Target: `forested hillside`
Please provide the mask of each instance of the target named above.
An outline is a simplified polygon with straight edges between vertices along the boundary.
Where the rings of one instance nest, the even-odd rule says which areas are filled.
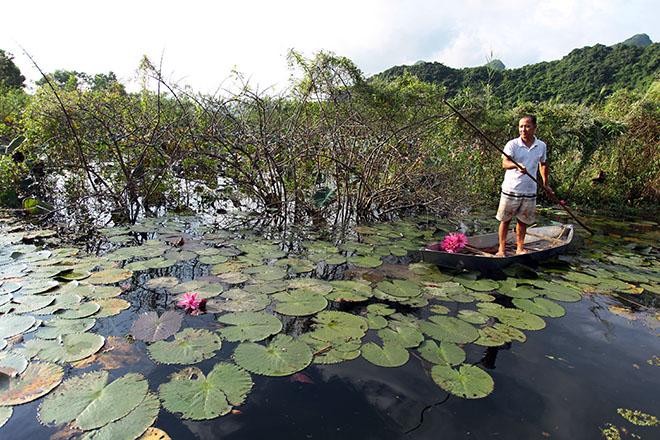
[[[644,47],[630,43],[626,42],[612,46],[597,45],[574,50],[560,60],[534,64],[514,69],[497,69],[487,66],[472,68],[455,69],[436,62],[423,62],[410,66],[395,66],[375,76],[380,79],[391,80],[400,76],[407,72],[426,82],[442,85],[446,87],[448,96],[454,96],[466,88],[480,89],[485,85],[490,85],[493,93],[507,104],[513,105],[523,102],[536,102],[554,99],[566,103],[598,103],[617,90],[624,89],[632,90],[646,88],[657,78],[660,71],[660,44],[654,43]]]

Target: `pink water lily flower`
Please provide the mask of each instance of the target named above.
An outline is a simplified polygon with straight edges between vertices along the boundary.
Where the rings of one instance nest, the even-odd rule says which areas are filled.
[[[458,251],[467,245],[468,241],[466,236],[462,233],[449,233],[443,240],[441,243],[441,248],[446,252],[450,253],[454,253]]]
[[[203,298],[199,298],[197,293],[188,292],[183,294],[182,298],[177,302],[177,306],[183,308],[187,311],[193,312],[201,310],[204,306],[207,300]]]

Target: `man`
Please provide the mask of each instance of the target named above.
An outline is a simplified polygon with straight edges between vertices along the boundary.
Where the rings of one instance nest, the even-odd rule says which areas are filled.
[[[511,220],[515,215],[517,219],[516,236],[516,254],[525,254],[524,241],[528,225],[534,223],[535,218],[537,185],[528,175],[536,177],[539,167],[544,189],[550,195],[554,194],[548,183],[549,169],[547,165],[547,148],[545,143],[535,137],[536,127],[536,117],[532,115],[526,115],[521,118],[518,125],[520,137],[509,141],[503,151],[512,158],[512,160],[503,155],[502,166],[506,170],[501,189],[501,198],[496,217],[500,222],[498,233],[499,239],[499,248],[496,256],[505,257],[506,238]]]

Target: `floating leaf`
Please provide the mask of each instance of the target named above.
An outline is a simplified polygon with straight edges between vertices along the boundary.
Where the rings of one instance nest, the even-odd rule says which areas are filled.
[[[278,313],[289,316],[307,316],[318,312],[326,308],[328,303],[325,297],[321,295],[312,293],[304,290],[292,290],[294,291],[282,292],[271,295],[277,302],[274,309]]]
[[[308,366],[312,360],[312,353],[308,345],[287,335],[278,334],[267,347],[251,342],[245,342],[240,344],[236,349],[234,353],[234,358],[238,364],[240,366],[251,372],[268,376],[286,376],[302,370]]]
[[[240,312],[223,315],[216,319],[221,323],[229,325],[231,327],[226,327],[220,330],[222,337],[228,341],[233,342],[249,341],[256,342],[278,333],[282,330],[282,323],[278,318],[268,313],[246,312]]]
[[[95,301],[100,307],[100,309],[94,316],[97,318],[102,318],[117,315],[123,311],[129,308],[131,304],[127,301],[119,298],[109,298],[105,299],[99,299]]]
[[[0,406],[17,405],[33,401],[48,393],[60,384],[64,374],[64,370],[59,365],[46,362],[31,362],[21,376],[14,378],[10,378],[6,381],[0,381]]]
[[[384,304],[380,304],[378,303],[376,304],[371,304],[367,306],[367,311],[370,313],[379,315],[384,316],[388,316],[394,313],[395,313],[395,309],[391,308],[391,307]]]
[[[273,282],[264,282],[253,284],[245,285],[242,289],[248,293],[263,294],[270,294],[286,290],[289,284],[285,281],[275,281]]]
[[[104,344],[105,340],[103,336],[89,333],[71,333],[63,336],[61,341],[57,340],[49,340],[37,354],[39,358],[47,361],[58,362],[72,362],[80,360],[89,356],[97,352]]]
[[[95,302],[86,302],[78,305],[78,307],[67,310],[63,312],[57,313],[57,317],[61,319],[79,319],[88,317],[96,313],[100,310],[100,305]]]
[[[172,374],[170,381],[161,385],[159,391],[164,407],[172,413],[181,413],[183,418],[197,420],[211,419],[231,412],[231,405],[240,405],[245,399],[253,385],[250,375],[241,368],[229,363],[217,363],[207,377],[199,369],[192,367],[187,368],[179,372]]]
[[[427,340],[420,346],[419,351],[420,355],[426,360],[434,364],[447,365],[458,365],[465,361],[466,355],[463,349],[457,345],[449,342],[441,342],[439,346],[434,340]]]
[[[154,342],[166,339],[173,335],[180,329],[183,319],[183,314],[173,310],[165,311],[159,318],[157,312],[147,312],[141,315],[133,324],[131,328],[130,333],[135,339],[147,342]]]
[[[154,361],[165,364],[192,364],[213,357],[215,352],[221,348],[221,341],[218,335],[207,330],[200,329],[187,328],[175,335],[175,340],[170,342],[166,341],[157,341],[148,347],[148,351],[149,355]]]
[[[279,267],[269,266],[258,266],[244,269],[243,272],[249,274],[253,275],[255,279],[265,281],[270,281],[281,280],[287,276],[287,272]]]
[[[13,413],[13,411],[12,407],[0,407],[0,428],[10,419]]]
[[[440,387],[451,394],[468,399],[473,399],[485,397],[493,391],[494,387],[494,383],[490,375],[474,365],[463,365],[457,370],[445,365],[437,365],[433,367],[431,372],[432,378]]]
[[[223,293],[220,297],[209,300],[206,305],[207,311],[215,313],[225,311],[231,312],[252,311],[259,311],[264,309],[270,304],[271,300],[267,295],[250,293],[240,289],[232,289]]]
[[[501,284],[496,281],[486,279],[472,280],[466,279],[459,277],[455,277],[454,279],[465,287],[472,290],[480,292],[486,292],[495,290],[499,288]]]
[[[439,341],[461,344],[472,342],[478,338],[479,334],[476,328],[466,322],[454,317],[438,315],[433,315],[426,321],[420,321],[420,329],[429,336]]]
[[[2,315],[0,318],[0,339],[8,338],[24,332],[31,328],[35,324],[36,320],[34,317],[30,316],[8,315]]]
[[[23,297],[16,299],[9,303],[7,303],[0,308],[1,312],[7,313],[11,310],[14,314],[22,314],[37,311],[46,307],[55,301],[55,296],[23,296]]]
[[[46,425],[59,425],[73,421],[75,426],[85,431],[100,428],[125,416],[133,410],[144,400],[148,390],[148,383],[141,374],[131,373],[125,375],[108,384],[108,373],[104,371],[96,371],[78,376],[73,377],[64,382],[56,391],[43,400],[39,408],[39,418]]]
[[[16,352],[6,351],[2,351],[0,354],[0,370],[8,368],[14,371],[20,375],[26,368],[28,364],[28,360],[21,354]]]
[[[352,256],[347,258],[348,262],[358,267],[367,268],[375,268],[381,266],[383,263],[380,257],[368,256]]]
[[[160,408],[160,402],[155,394],[148,392],[141,403],[125,416],[104,426],[99,429],[85,432],[82,440],[110,440],[117,439],[134,440],[141,436],[155,421],[158,415]]]
[[[546,324],[544,320],[536,315],[519,309],[506,308],[488,309],[483,309],[482,307],[481,312],[490,316],[493,316],[503,323],[513,327],[525,330],[539,330],[544,328]]]
[[[377,285],[380,290],[386,294],[401,298],[410,298],[420,296],[422,292],[421,291],[419,285],[413,282],[405,280],[394,280],[392,281],[382,281]]]
[[[124,269],[108,269],[97,272],[94,272],[86,281],[92,284],[112,284],[124,281],[131,278],[133,274],[132,271]]]
[[[233,285],[236,284],[241,284],[249,279],[249,277],[239,272],[229,272],[225,273],[222,273],[217,276],[222,282]]]
[[[92,318],[73,320],[63,320],[58,318],[54,318],[46,322],[46,325],[39,330],[35,335],[37,338],[46,339],[55,339],[67,334],[78,333],[83,333],[95,326],[96,320]]]
[[[385,328],[387,325],[387,321],[383,316],[371,313],[368,313],[366,317],[367,319],[369,328],[372,329],[377,330]]]
[[[164,431],[158,428],[149,427],[138,440],[172,440],[170,436]]]
[[[502,282],[498,292],[504,295],[508,296],[512,298],[524,299],[528,299],[533,298],[539,296],[542,292],[524,284],[518,285],[516,281],[512,279],[508,279],[504,282]]]
[[[477,311],[465,309],[458,311],[457,317],[469,323],[474,324],[484,324],[488,321],[489,317]]]
[[[179,284],[178,278],[170,276],[165,277],[161,277],[153,278],[149,280],[145,283],[145,287],[149,289],[155,289],[159,288],[166,289],[170,289]]]
[[[314,333],[316,338],[329,341],[338,340],[349,338],[362,338],[368,329],[367,319],[344,312],[334,311],[324,311],[317,314],[313,319],[315,329]]]
[[[414,327],[398,324],[399,325],[390,323],[389,328],[382,329],[378,331],[378,336],[382,339],[385,344],[394,344],[399,345],[405,348],[416,348],[424,339],[422,333]]]
[[[660,425],[660,422],[656,416],[637,410],[618,408],[617,413],[631,423],[638,426],[653,426]]]
[[[544,298],[534,298],[533,300],[525,299],[513,299],[513,304],[518,308],[527,311],[536,315],[557,318],[565,315],[565,309],[554,302]]]
[[[372,342],[363,345],[361,349],[362,355],[366,360],[378,366],[385,367],[398,367],[404,365],[409,360],[409,354],[407,350],[398,344],[385,341],[384,345],[382,347]]]

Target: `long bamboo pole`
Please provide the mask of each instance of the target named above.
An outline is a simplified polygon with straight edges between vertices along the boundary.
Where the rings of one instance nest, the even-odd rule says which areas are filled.
[[[506,153],[492,141],[489,137],[462,114],[446,100],[444,102],[458,117],[472,128],[491,145],[520,169],[523,167],[510,156]],[[555,194],[550,192],[546,191],[547,194],[553,202],[559,204],[575,221],[592,235],[594,235],[594,231],[587,226],[563,203],[562,204]],[[524,173],[528,176],[539,186],[539,183],[535,176],[533,176],[525,169]]]

